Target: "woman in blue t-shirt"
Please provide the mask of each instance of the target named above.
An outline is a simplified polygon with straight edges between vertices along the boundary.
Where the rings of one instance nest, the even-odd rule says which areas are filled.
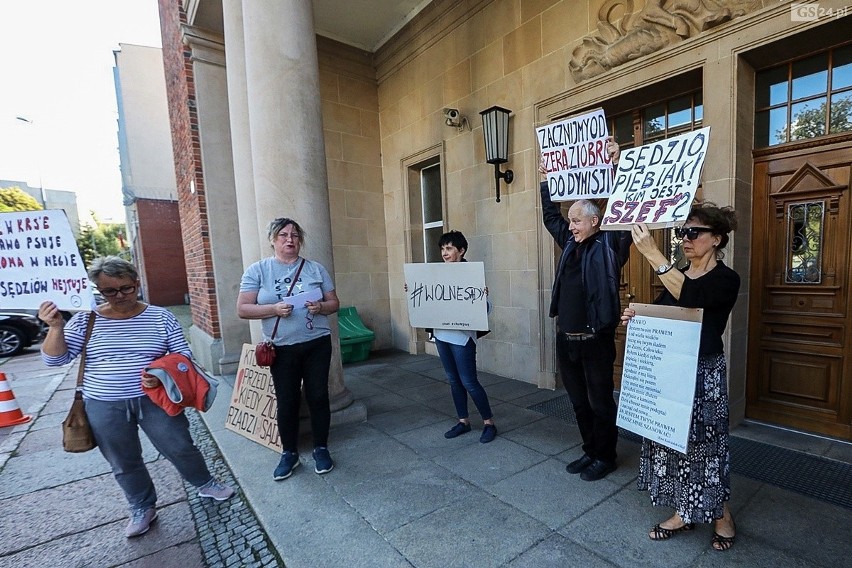
[[[277,399],[277,421],[283,453],[273,475],[274,480],[286,480],[300,463],[297,444],[299,428],[299,413],[302,385],[310,412],[315,473],[326,474],[335,467],[327,448],[330,419],[328,384],[332,347],[328,316],[338,311],[339,301],[329,273],[321,264],[300,257],[301,247],[304,243],[305,234],[299,223],[283,216],[274,220],[268,225],[268,237],[274,254],[249,266],[242,276],[237,304],[237,314],[244,319],[261,319],[264,337],[275,344],[276,357],[270,369]],[[298,302],[288,298],[303,293],[313,293],[315,298]]]

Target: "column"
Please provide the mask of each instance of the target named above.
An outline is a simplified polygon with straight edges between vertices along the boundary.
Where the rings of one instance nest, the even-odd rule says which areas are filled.
[[[324,141],[322,123],[318,62],[311,3],[300,0],[281,0],[267,3],[250,0],[242,3],[246,93],[253,186],[256,215],[254,227],[241,226],[241,234],[249,236],[254,230],[265,256],[270,253],[265,227],[274,217],[287,216],[295,219],[305,228],[307,239],[301,254],[324,265],[334,277],[334,269]],[[332,343],[334,348],[329,383],[332,412],[349,407],[354,398],[344,385],[337,326],[332,324]]]

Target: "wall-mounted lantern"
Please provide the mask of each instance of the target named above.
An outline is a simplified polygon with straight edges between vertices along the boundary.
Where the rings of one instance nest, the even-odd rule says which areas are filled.
[[[481,112],[486,154],[486,162],[495,165],[496,201],[500,203],[500,181],[501,177],[509,185],[513,180],[513,170],[500,171],[500,164],[508,162],[508,130],[510,110],[498,106],[494,106]]]

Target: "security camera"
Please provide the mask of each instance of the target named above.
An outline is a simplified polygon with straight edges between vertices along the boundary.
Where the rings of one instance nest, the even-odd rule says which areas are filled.
[[[443,111],[445,118],[449,121],[455,122],[459,119],[460,114],[459,110],[454,108],[444,108]]]

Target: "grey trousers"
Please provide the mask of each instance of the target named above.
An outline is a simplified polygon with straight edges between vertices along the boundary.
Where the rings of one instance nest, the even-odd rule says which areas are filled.
[[[203,486],[212,479],[203,457],[190,436],[188,419],[183,413],[173,417],[169,415],[146,396],[116,401],[85,400],[86,412],[100,451],[111,466],[114,477],[124,492],[131,509],[146,509],[155,506],[157,498],[155,487],[144,462],[138,428],[141,427],[156,449],[174,465],[185,480],[197,487]]]

